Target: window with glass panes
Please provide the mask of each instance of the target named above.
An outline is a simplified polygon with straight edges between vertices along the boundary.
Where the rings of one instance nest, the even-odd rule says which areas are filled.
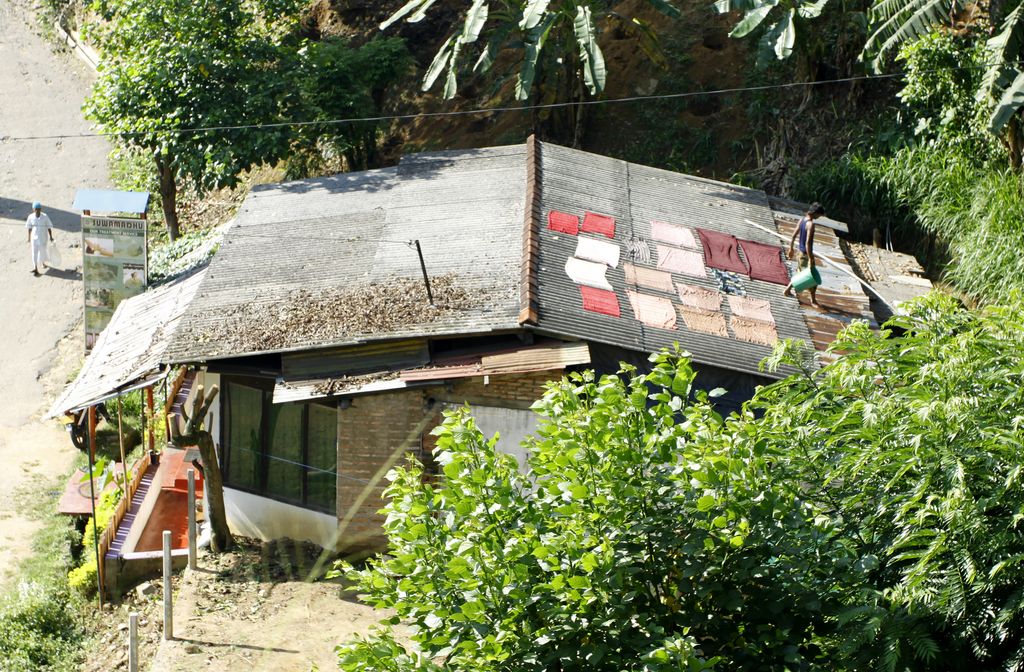
[[[272,382],[259,379],[232,379],[226,377],[223,384],[222,458],[225,485],[300,506],[334,514],[336,507],[337,431],[337,412],[334,407],[311,403],[272,404]]]

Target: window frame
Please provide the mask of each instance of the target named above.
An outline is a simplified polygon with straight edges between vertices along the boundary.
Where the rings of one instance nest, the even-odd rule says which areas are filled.
[[[334,425],[335,445],[335,496],[330,507],[310,503],[309,474],[311,469],[321,470],[309,464],[309,439],[311,434],[309,426],[310,406],[318,402],[313,401],[301,402],[291,402],[287,405],[301,405],[300,455],[301,473],[300,492],[298,498],[290,498],[271,493],[268,488],[268,477],[273,459],[268,450],[271,438],[269,417],[272,406],[274,381],[270,379],[245,376],[222,376],[222,385],[220,435],[220,464],[225,488],[227,487],[309,510],[336,516],[337,506],[337,424]],[[260,453],[254,458],[260,461],[257,471],[257,487],[233,483],[230,478],[231,460],[235,449],[231,444],[230,432],[232,407],[231,390],[232,385],[238,385],[259,391],[261,395],[260,420],[258,433]],[[337,408],[326,404],[316,404],[333,409],[337,420]]]

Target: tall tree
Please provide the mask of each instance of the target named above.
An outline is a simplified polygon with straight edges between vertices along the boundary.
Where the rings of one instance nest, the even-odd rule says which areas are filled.
[[[282,121],[282,103],[290,92],[279,70],[278,39],[289,27],[299,0],[99,0],[94,6],[106,21],[93,31],[104,54],[98,79],[85,106],[86,113],[103,130],[126,144],[151,153],[158,174],[163,213],[170,239],[179,235],[176,201],[177,189],[185,182],[199,192],[235,185],[241,172],[254,165],[283,158],[288,149],[286,129],[245,127]]]

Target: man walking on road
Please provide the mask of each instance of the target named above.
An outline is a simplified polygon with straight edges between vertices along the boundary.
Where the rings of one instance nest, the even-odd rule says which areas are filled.
[[[39,276],[39,265],[46,267],[47,255],[46,256],[47,239],[43,233],[44,229],[49,237],[49,242],[53,242],[52,223],[48,215],[42,212],[40,202],[33,202],[33,212],[27,217],[26,226],[29,235],[28,239],[31,245],[33,268],[33,275]]]

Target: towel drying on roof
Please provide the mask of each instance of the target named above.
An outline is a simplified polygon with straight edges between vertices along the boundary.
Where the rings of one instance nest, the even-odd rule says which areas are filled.
[[[765,244],[747,240],[740,240],[745,258],[750,266],[750,278],[784,285],[789,283],[789,275],[786,268],[781,259],[781,248],[777,245]]]
[[[738,242],[735,236],[699,228],[697,229],[705,254],[705,262],[708,267],[744,274],[749,274],[749,269],[739,257],[738,248]]]

